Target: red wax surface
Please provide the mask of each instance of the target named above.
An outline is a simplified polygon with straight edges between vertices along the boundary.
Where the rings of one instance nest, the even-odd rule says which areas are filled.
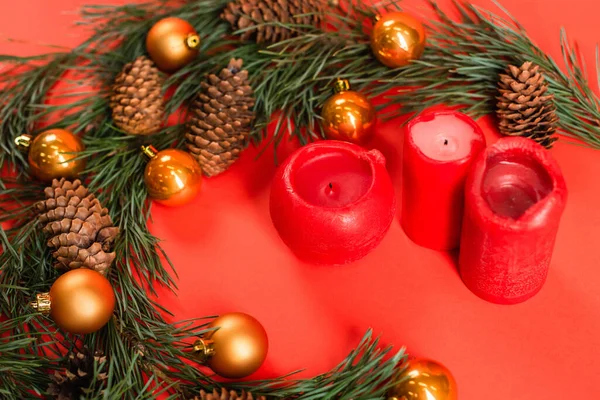
[[[486,300],[501,304],[515,304],[529,299],[542,288],[548,273],[560,220],[566,203],[567,193],[565,181],[558,165],[543,147],[528,139],[515,137],[502,139],[481,154],[473,167],[466,184],[466,202],[459,260],[459,268],[463,281],[476,294]]]
[[[442,111],[426,113],[414,119],[406,126],[403,159],[403,178],[401,223],[406,233],[415,243],[428,248],[439,250],[450,250],[459,246],[464,197],[464,184],[470,166],[474,158],[485,147],[485,139],[480,128],[472,119],[458,112]]]
[[[275,173],[272,149],[257,158],[260,149],[249,148],[230,171],[216,178],[204,180],[202,192],[188,205],[170,208],[154,204],[152,210],[152,230],[178,270],[176,295],[160,289],[159,303],[176,314],[168,319],[173,321],[234,311],[247,312],[261,321],[269,335],[269,352],[264,366],[253,378],[273,377],[302,369],[298,377],[310,377],[331,370],[346,356],[369,327],[381,337],[381,345],[405,346],[411,355],[432,358],[449,368],[456,379],[460,400],[562,400],[598,398],[600,377],[600,254],[599,246],[600,228],[600,151],[568,144],[563,137],[551,151],[567,181],[570,195],[559,228],[549,274],[542,290],[529,301],[508,307],[486,302],[474,295],[462,282],[456,268],[456,253],[437,252],[418,246],[408,239],[396,218],[379,247],[357,263],[338,268],[316,268],[298,260],[281,241],[269,215],[270,184]],[[0,53],[26,55],[38,54],[46,49],[33,44],[40,42],[72,47],[83,41],[88,32],[72,25],[81,18],[76,13],[84,3],[131,4],[131,0],[22,0],[17,2],[0,1]],[[592,0],[499,0],[526,29],[533,40],[562,66],[559,38],[562,26],[587,61],[592,88],[597,83],[592,64],[598,36],[599,2]],[[403,118],[378,123],[374,139],[367,147],[382,150],[399,200],[401,196],[403,139],[398,130]],[[490,145],[499,139],[491,117],[478,120]],[[402,1],[402,7],[428,18],[423,1]],[[282,162],[298,144],[283,139],[277,157]],[[493,11],[500,11],[488,0],[473,0],[474,4]],[[439,5],[448,11],[451,0],[438,0]]]
[[[310,263],[335,265],[344,264],[361,259],[376,247],[386,234],[395,215],[395,196],[390,177],[386,169],[384,156],[377,150],[368,151],[354,144],[338,141],[322,141],[300,148],[284,162],[273,179],[270,201],[270,213],[275,227],[283,240],[298,257]]]

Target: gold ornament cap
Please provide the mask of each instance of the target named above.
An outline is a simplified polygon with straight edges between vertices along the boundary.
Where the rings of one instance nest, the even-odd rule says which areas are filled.
[[[50,295],[47,291],[46,293],[40,293],[36,295],[36,300],[30,303],[31,307],[35,309],[37,311],[43,314],[49,314],[51,310],[51,300]]]
[[[196,340],[193,346],[193,354],[196,359],[201,363],[206,363],[215,353],[214,344],[215,343],[211,340],[200,338]]]
[[[30,134],[24,134],[19,136],[14,139],[14,143],[18,146],[19,150],[20,150],[24,152],[28,151],[28,150],[31,145],[33,138]]]
[[[142,153],[149,159],[152,159],[156,157],[158,153],[158,151],[154,146],[150,145],[146,146],[142,145],[141,148]]]
[[[201,41],[200,39],[200,35],[191,33],[187,36],[186,40],[186,44],[189,49],[195,49],[199,47]]]
[[[342,79],[338,78],[334,84],[334,85],[333,89],[334,93],[339,93],[346,92],[351,90],[351,86],[349,80],[345,79]]]

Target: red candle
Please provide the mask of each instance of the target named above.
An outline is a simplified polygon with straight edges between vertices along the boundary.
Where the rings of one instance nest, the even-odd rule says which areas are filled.
[[[460,229],[462,220],[464,197],[464,185],[468,171],[474,159],[485,147],[485,139],[481,130],[474,120],[463,114],[451,111],[443,111],[423,114],[412,120],[406,127],[403,156],[403,190],[401,220],[403,228],[410,239],[419,245],[436,250],[449,250],[458,247],[460,239]]]
[[[566,203],[567,191],[564,179],[559,167],[546,149],[529,139],[516,137],[501,139],[479,156],[471,171],[466,184],[466,201],[459,261],[460,274],[467,287],[483,299],[500,304],[513,304],[527,300],[540,290],[546,279],[560,219]]]
[[[345,264],[362,258],[378,245],[388,230],[395,215],[395,202],[393,186],[386,168],[384,156],[377,150],[368,151],[354,144],[338,141],[322,141],[305,146],[296,151],[280,166],[273,180],[270,201],[270,210],[273,223],[284,242],[300,259],[317,264]]]

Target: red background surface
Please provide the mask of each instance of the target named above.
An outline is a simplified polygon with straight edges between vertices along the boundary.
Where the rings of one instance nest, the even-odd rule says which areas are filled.
[[[407,348],[410,354],[438,359],[452,370],[458,382],[460,400],[591,399],[600,397],[600,249],[600,184],[600,152],[559,142],[552,151],[562,167],[570,193],[558,236],[551,270],[545,288],[532,300],[516,306],[497,306],[478,299],[462,284],[454,264],[455,255],[422,249],[409,241],[396,220],[379,248],[359,263],[339,268],[316,267],[299,263],[279,239],[270,221],[268,210],[269,183],[274,171],[271,152],[254,162],[256,150],[248,150],[230,172],[205,182],[202,194],[191,205],[173,209],[153,207],[153,232],[160,237],[179,274],[179,295],[162,294],[161,301],[176,314],[175,320],[241,310],[257,317],[269,331],[270,351],[266,364],[255,377],[277,376],[304,367],[303,378],[326,371],[341,361],[369,327],[382,335],[383,343]],[[0,53],[26,55],[44,52],[44,48],[26,43],[8,43],[7,39],[72,46],[82,41],[87,33],[71,25],[77,20],[77,7],[87,3],[127,3],[123,0],[4,0],[0,2]],[[502,4],[528,29],[533,39],[554,58],[560,58],[559,27],[565,27],[588,61],[594,60],[594,46],[598,38],[597,16],[600,4],[593,0],[502,0]],[[385,153],[398,196],[401,188],[400,166],[401,143],[397,120],[381,125],[374,145]],[[488,118],[480,121],[490,142],[498,138]],[[477,4],[495,10],[488,0],[476,0]],[[283,145],[282,156],[294,145]],[[421,0],[404,2],[409,5],[422,4]]]

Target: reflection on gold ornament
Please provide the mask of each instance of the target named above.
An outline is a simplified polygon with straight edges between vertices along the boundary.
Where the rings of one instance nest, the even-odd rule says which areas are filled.
[[[392,12],[384,15],[379,18],[374,27],[371,36],[371,47],[374,54],[379,61],[388,67],[395,68],[407,65],[411,60],[420,58],[424,50],[426,37],[425,30],[421,22],[405,12]]]
[[[146,40],[146,48],[150,57],[161,71],[166,72],[174,72],[191,62],[198,54],[200,43],[200,38],[193,26],[186,21],[182,19],[174,17],[168,17],[158,21],[149,31]]]
[[[335,94],[328,99],[323,106],[322,113],[322,126],[327,139],[348,141],[357,144],[364,144],[373,136],[376,119],[376,114],[374,108],[366,96],[354,91],[350,90],[350,83],[346,80],[338,79],[335,84],[334,91]]]
[[[112,317],[115,306],[115,297],[113,289],[108,280],[101,273],[85,268],[79,268],[68,272],[59,277],[52,286],[49,293],[38,294],[36,301],[31,304],[37,311],[50,315],[57,326],[67,332],[78,334],[86,334],[94,332],[103,327]]]
[[[407,367],[397,379],[401,381],[388,392],[388,400],[457,400],[457,388],[456,383],[452,375],[448,369],[442,365],[434,361],[425,359],[415,359],[407,362],[403,367]]]
[[[34,137],[27,135],[21,135],[15,139],[15,143],[22,149],[28,152],[28,162],[32,175],[45,182],[51,181],[54,179],[77,177],[82,172],[85,167],[85,159],[75,159],[78,155],[73,153],[82,152],[85,148],[80,138],[69,131],[62,129],[51,129],[41,133]]]
[[[152,146],[142,146],[142,151],[150,160],[146,166],[144,176],[144,180],[150,197],[157,202],[167,206],[179,206],[187,203],[194,199],[199,192],[202,184],[202,174],[200,166],[197,160],[188,153],[184,151],[175,149],[167,149],[159,152]]]
[[[266,332],[261,323],[251,316],[243,313],[229,313],[221,316],[213,321],[207,329],[219,328],[210,332],[196,342],[194,346],[194,351],[199,360],[207,365],[217,374],[225,378],[236,379],[248,376],[257,371],[264,361],[268,350],[268,340]]]

